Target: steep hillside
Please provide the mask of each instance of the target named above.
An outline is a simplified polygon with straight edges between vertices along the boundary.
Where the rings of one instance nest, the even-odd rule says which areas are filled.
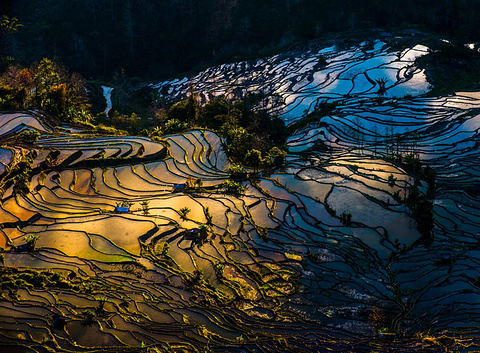
[[[263,94],[257,108],[276,112],[289,124],[286,158],[278,163],[265,163],[272,155],[260,155],[250,168],[234,167],[227,153],[233,143],[228,130],[193,129],[149,137],[108,135],[108,130],[60,123],[38,111],[4,112],[0,115],[0,244],[1,248],[0,351],[79,352],[323,352],[401,352],[478,351],[480,311],[478,232],[480,225],[480,174],[479,161],[480,93],[462,92],[442,97],[425,97],[431,88],[415,59],[429,55],[428,47],[416,43],[400,50],[379,39],[356,46],[327,46],[257,60],[213,67],[183,79],[158,82],[150,87],[174,102],[194,88],[185,105],[196,118],[195,97],[210,101],[216,95],[242,95],[249,90]],[[239,120],[240,111],[222,111],[214,117],[230,121]]]

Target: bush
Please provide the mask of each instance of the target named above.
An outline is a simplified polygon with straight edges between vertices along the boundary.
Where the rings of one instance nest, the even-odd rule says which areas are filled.
[[[37,130],[31,129],[30,130],[22,131],[19,135],[20,139],[24,142],[27,143],[31,143],[35,142],[40,138],[40,134]]]
[[[241,184],[235,181],[231,180],[226,180],[225,182],[221,184],[221,188],[227,193],[238,194],[242,194],[246,191],[246,187],[245,187]]]
[[[243,165],[235,163],[228,166],[227,171],[230,175],[231,176],[229,177],[234,179],[242,176],[245,172]]]

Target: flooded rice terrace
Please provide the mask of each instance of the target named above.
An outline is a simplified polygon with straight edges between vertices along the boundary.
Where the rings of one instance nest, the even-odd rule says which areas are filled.
[[[89,137],[80,131],[54,131],[43,116],[33,113],[0,115],[0,139],[8,141],[25,128],[35,128],[43,135],[29,149],[36,151],[29,191],[23,195],[5,189],[0,210],[0,246],[5,247],[0,306],[0,350],[8,352],[90,351],[131,352],[211,351],[226,352],[272,352],[479,351],[480,291],[480,226],[480,153],[478,140],[480,96],[465,92],[446,97],[424,97],[430,86],[423,71],[415,67],[414,60],[429,51],[422,44],[396,52],[380,41],[341,50],[333,46],[288,57],[279,55],[262,60],[221,65],[182,80],[165,81],[154,86],[161,94],[181,98],[192,84],[201,96],[261,91],[268,97],[264,103],[290,124],[322,102],[337,102],[335,112],[293,133],[286,141],[290,151],[284,168],[272,174],[243,180],[244,194],[236,194],[217,188],[229,178],[227,157],[220,137],[211,131],[197,130],[166,136],[161,144],[142,137]],[[28,147],[11,143],[0,148],[0,174],[28,154]],[[434,222],[427,231],[417,224],[425,221],[420,210],[429,199]],[[397,163],[393,155],[409,155],[412,163]],[[184,189],[185,180],[200,180],[202,185]],[[278,109],[270,100],[278,96],[285,104]],[[437,172],[433,183],[427,165]],[[28,248],[27,237],[34,238],[34,248]]]

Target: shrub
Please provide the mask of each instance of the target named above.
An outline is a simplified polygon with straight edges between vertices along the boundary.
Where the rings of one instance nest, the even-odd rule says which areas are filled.
[[[226,180],[225,182],[221,184],[221,188],[227,193],[238,194],[242,194],[246,191],[246,187],[245,187],[241,184],[235,181],[231,180]]]
[[[243,165],[236,163],[235,163],[228,166],[227,171],[230,175],[231,176],[229,177],[234,179],[240,177],[245,171]]]
[[[40,133],[36,130],[32,129],[28,129],[30,130],[22,131],[19,135],[20,139],[24,142],[27,143],[31,143],[36,142],[40,137]]]
[[[182,219],[182,220],[186,220],[187,218],[188,213],[192,212],[191,211],[191,209],[186,206],[182,208],[179,211],[180,215]]]

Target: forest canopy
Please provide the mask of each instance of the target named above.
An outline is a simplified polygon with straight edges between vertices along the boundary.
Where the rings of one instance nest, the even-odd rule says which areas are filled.
[[[14,35],[7,31],[2,34],[3,57],[8,55],[23,64],[38,61],[43,57],[53,58],[86,77],[99,77],[110,78],[114,73],[124,69],[132,76],[149,77],[173,76],[179,73],[222,62],[261,56],[291,45],[298,44],[336,32],[369,30],[375,28],[390,30],[397,28],[409,28],[423,30],[454,39],[458,38],[475,42],[480,35],[480,8],[478,0],[448,1],[407,0],[402,2],[388,0],[380,2],[375,0],[356,1],[350,0],[329,1],[325,0],[265,0],[260,2],[251,0],[177,0],[173,1],[117,0],[74,0],[70,1],[52,0],[16,0],[2,2],[0,14],[18,18],[18,23],[22,25]]]

